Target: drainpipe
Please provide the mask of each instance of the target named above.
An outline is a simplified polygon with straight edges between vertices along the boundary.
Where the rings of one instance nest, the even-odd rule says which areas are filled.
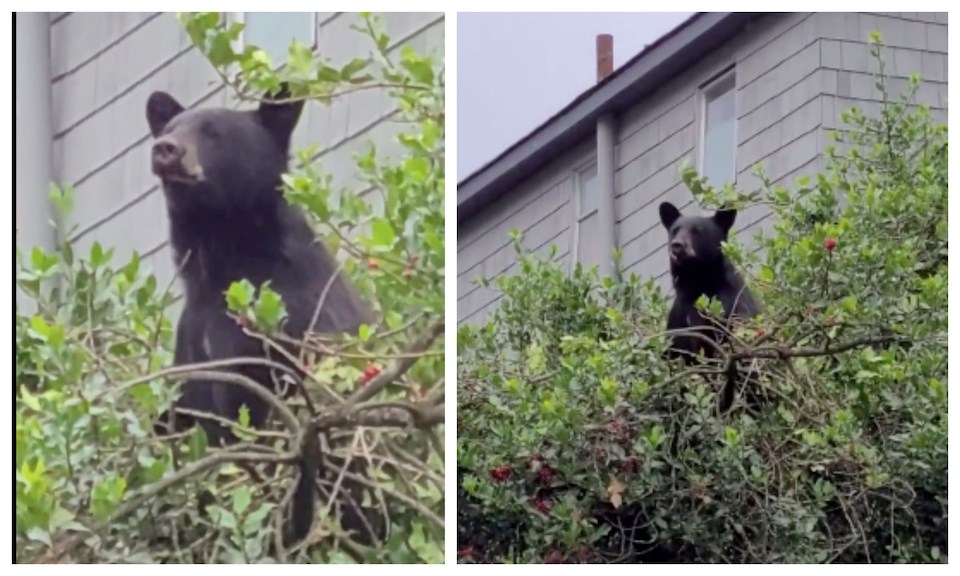
[[[50,51],[50,14],[45,12],[27,13],[17,12],[15,19],[15,126],[16,177],[15,182],[15,216],[16,244],[27,259],[33,246],[51,252],[57,248],[59,231],[50,224],[56,216],[48,191],[53,178],[53,142]],[[33,307],[18,289],[17,294],[17,305],[28,310]]]
[[[15,74],[15,120],[16,186],[15,190],[17,245],[28,254],[32,247],[37,246],[49,252],[58,246],[58,232],[49,223],[56,216],[48,192],[53,176],[52,157],[53,145],[50,50],[50,14],[43,12],[29,13],[17,12],[15,22],[16,49]]]
[[[597,141],[597,173],[600,201],[597,214],[600,233],[599,241],[604,245],[606,257],[601,261],[598,271],[602,277],[616,278],[619,272],[613,258],[613,251],[617,246],[615,203],[615,165],[616,125],[614,117],[610,113],[602,115],[598,120],[596,129]],[[601,34],[596,37],[597,63],[597,82],[599,83],[606,79],[613,71],[613,36],[608,34]]]

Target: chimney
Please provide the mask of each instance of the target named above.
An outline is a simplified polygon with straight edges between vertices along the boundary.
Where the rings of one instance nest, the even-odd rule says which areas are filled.
[[[600,34],[596,36],[596,52],[597,74],[597,84],[606,79],[613,71],[613,36],[609,34]]]

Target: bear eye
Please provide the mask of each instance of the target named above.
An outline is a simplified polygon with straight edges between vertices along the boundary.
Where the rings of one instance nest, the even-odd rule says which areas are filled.
[[[215,140],[220,138],[220,133],[218,129],[211,123],[204,123],[201,128],[202,135]]]

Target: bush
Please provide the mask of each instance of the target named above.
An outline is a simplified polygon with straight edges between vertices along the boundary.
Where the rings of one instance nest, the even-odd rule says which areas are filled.
[[[356,90],[387,89],[401,110],[395,120],[406,123],[397,147],[403,152],[388,160],[372,147],[356,159],[365,190],[333,190],[312,149],[300,152],[300,165],[285,177],[287,199],[303,207],[344,265],[342,270],[376,308],[377,322],[340,341],[308,339],[300,359],[312,374],[305,386],[317,414],[311,414],[303,400],[287,402],[299,431],[310,418],[329,445],[326,481],[314,531],[298,551],[275,546],[282,501],[293,482],[294,466],[279,466],[278,476],[261,483],[250,481],[235,463],[240,460],[287,463],[298,457],[297,429],[272,429],[273,446],[248,442],[230,449],[209,448],[200,428],[180,435],[171,443],[156,439],[152,424],[176,395],[175,383],[201,367],[172,368],[170,309],[175,295],[141,268],[138,254],[126,263],[114,264],[113,250],[95,243],[87,256],[76,254],[68,241],[55,253],[18,251],[17,284],[31,306],[16,312],[16,545],[18,562],[361,562],[443,562],[443,352],[444,210],[444,82],[442,66],[406,47],[395,54],[377,18],[364,13],[359,30],[372,40],[371,58],[357,59],[337,70],[302,45],[292,44],[286,67],[276,70],[265,53],[252,46],[237,54],[231,47],[242,27],[221,27],[218,13],[181,14],[185,30],[240,99],[251,100],[287,81],[294,96],[328,102]],[[366,501],[389,511],[390,539],[378,548],[365,548],[340,531],[336,518],[340,477],[350,475],[352,460],[368,464]],[[269,340],[284,307],[269,288],[238,281],[227,291],[233,311],[250,319],[251,330]],[[53,200],[66,211],[74,201],[71,190],[54,187]],[[204,516],[198,512],[198,494],[207,490],[217,498]],[[239,433],[253,441],[254,435],[240,423]]]
[[[713,191],[688,168],[684,180],[704,208],[765,202],[777,222],[770,236],[757,235],[760,254],[746,254],[734,241],[726,252],[748,273],[748,282],[765,309],[761,317],[736,329],[719,366],[704,364],[687,368],[664,361],[666,298],[652,282],[601,280],[578,266],[573,274],[520,252],[520,273],[497,281],[504,298],[486,326],[460,328],[458,346],[458,542],[460,562],[733,562],[738,563],[947,562],[947,130],[910,101],[920,80],[913,78],[909,95],[890,100],[881,74],[882,113],[873,118],[851,109],[838,147],[828,150],[826,170],[814,179],[800,179],[793,191],[766,183],[759,192]],[[741,394],[730,413],[716,413],[717,373],[732,359],[752,362],[749,404]]]

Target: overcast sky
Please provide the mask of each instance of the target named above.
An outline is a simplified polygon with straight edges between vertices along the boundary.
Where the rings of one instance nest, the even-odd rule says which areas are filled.
[[[458,182],[528,133],[596,82],[595,36],[607,32],[614,36],[614,68],[619,67],[649,44],[687,18],[692,13],[459,13],[458,18],[457,85]]]

